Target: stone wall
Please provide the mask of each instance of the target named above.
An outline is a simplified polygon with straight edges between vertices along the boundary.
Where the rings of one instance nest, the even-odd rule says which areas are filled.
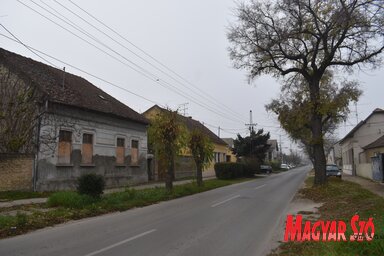
[[[23,190],[32,190],[32,183],[33,165],[34,161],[33,156],[29,155],[20,155],[4,154],[0,154],[0,191]]]

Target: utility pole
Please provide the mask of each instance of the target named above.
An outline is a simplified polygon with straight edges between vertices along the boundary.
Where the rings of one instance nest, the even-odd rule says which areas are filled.
[[[179,109],[183,116],[187,116],[188,114],[188,107],[189,103],[188,102],[186,103],[180,104],[178,105],[178,109]]]
[[[250,110],[250,123],[248,124],[244,124],[247,126],[249,126],[250,135],[254,130],[254,126],[258,125],[256,124],[258,123],[253,123],[252,110]]]
[[[281,134],[279,136],[280,152],[280,155],[281,163],[283,163],[283,158],[282,149]]]
[[[357,105],[357,102],[355,102],[355,110],[356,122],[356,126],[359,122],[358,115]]]
[[[218,136],[220,139],[220,125],[218,128]]]

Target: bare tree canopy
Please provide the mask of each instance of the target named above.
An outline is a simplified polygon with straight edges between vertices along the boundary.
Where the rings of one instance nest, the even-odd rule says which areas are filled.
[[[379,55],[384,49],[383,41],[384,27],[384,0],[329,0],[279,0],[274,4],[269,1],[259,1],[251,0],[249,4],[242,4],[238,6],[237,13],[238,21],[230,29],[228,37],[232,45],[230,49],[230,55],[237,68],[244,68],[248,70],[252,79],[263,73],[279,76],[291,73],[299,73],[307,79],[311,79],[313,73],[323,74],[328,67],[335,66],[341,66],[350,67],[356,64],[369,64],[373,67],[380,63]]]
[[[384,0],[289,0],[261,1],[251,0],[238,6],[236,15],[238,19],[229,29],[228,38],[231,44],[229,51],[235,67],[247,70],[251,79],[263,74],[270,74],[276,77],[284,77],[286,81],[290,79],[304,79],[309,95],[311,110],[309,122],[313,144],[315,175],[315,184],[322,184],[326,183],[325,168],[325,157],[323,145],[323,127],[324,115],[321,111],[321,80],[328,70],[342,69],[351,73],[354,67],[376,68],[381,65],[380,55],[384,48]]]

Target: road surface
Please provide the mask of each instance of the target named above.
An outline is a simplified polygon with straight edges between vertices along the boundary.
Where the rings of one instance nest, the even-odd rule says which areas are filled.
[[[286,172],[247,182],[233,185],[186,197],[150,206],[78,221],[44,229],[16,237],[0,240],[0,255],[52,255],[56,256],[65,255],[78,256],[125,255],[133,256],[160,255],[178,255],[189,256],[218,255],[222,256],[231,255],[263,255],[277,225],[291,200],[307,174],[308,167],[301,167]]]

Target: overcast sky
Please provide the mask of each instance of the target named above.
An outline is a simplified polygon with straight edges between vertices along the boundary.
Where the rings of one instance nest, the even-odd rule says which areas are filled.
[[[100,1],[82,0],[63,0],[59,1],[51,0],[1,0],[0,23],[25,44],[59,59],[73,66],[105,80],[101,81],[70,66],[40,54],[45,60],[41,59],[22,45],[0,36],[0,46],[10,51],[44,62],[48,61],[61,69],[65,66],[66,71],[83,77],[140,113],[151,107],[155,103],[175,109],[187,102],[187,114],[200,121],[217,134],[220,125],[220,137],[235,137],[236,132],[245,135],[246,131],[245,123],[249,123],[249,111],[253,110],[253,121],[257,124],[256,128],[263,128],[271,133],[271,139],[277,139],[282,135],[284,151],[291,145],[285,133],[280,129],[275,115],[266,112],[264,106],[280,93],[280,85],[271,77],[262,77],[249,84],[245,72],[233,69],[228,55],[227,26],[234,21],[233,10],[236,3],[232,0],[149,0],[145,1],[129,0]],[[372,71],[361,71],[354,74],[360,82],[364,93],[357,105],[358,120],[364,119],[374,108],[382,107],[384,74],[382,68]],[[340,139],[357,123],[354,111],[347,122],[337,131]],[[84,10],[117,32],[116,34],[88,15]],[[1,34],[12,37],[5,29],[0,27]],[[112,86],[110,83],[125,88],[125,90]],[[41,16],[38,11],[52,21]],[[89,41],[93,46],[83,40]],[[60,28],[57,24],[67,29]]]

